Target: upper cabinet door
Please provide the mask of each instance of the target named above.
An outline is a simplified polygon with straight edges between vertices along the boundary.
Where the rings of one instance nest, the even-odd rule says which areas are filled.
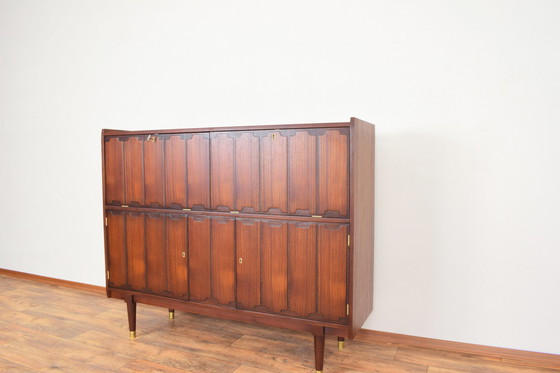
[[[318,215],[328,217],[347,217],[349,212],[349,128],[334,128],[332,129],[316,129],[292,131],[292,135],[288,139],[288,179],[289,213],[299,215]]]
[[[272,214],[311,215],[319,215],[327,217],[348,217],[349,211],[349,128],[326,129],[272,130],[245,132],[241,131],[217,133],[211,134],[211,191],[212,209],[220,211],[259,212]]]
[[[124,166],[123,162],[124,156],[123,142],[118,137],[114,137],[110,138],[105,138],[104,150],[105,172],[105,204],[119,205],[124,204]]]
[[[207,210],[210,209],[210,163],[209,133],[196,133],[194,134],[181,134],[161,137],[165,144],[165,153],[164,151],[165,167],[164,171],[165,177],[165,194],[166,206],[170,208],[179,209]]]
[[[260,167],[260,142],[256,132],[226,132],[211,134],[211,188],[212,210],[222,211],[259,212],[260,208],[259,181]]]
[[[105,138],[105,198],[106,204],[117,205],[125,204],[130,206],[141,207],[203,210],[210,210],[210,150],[208,133],[188,134],[123,136]]]
[[[346,217],[349,213],[349,130],[347,129],[339,129],[327,130],[317,136],[317,151],[318,162],[317,166],[318,196],[317,215],[332,217]]]

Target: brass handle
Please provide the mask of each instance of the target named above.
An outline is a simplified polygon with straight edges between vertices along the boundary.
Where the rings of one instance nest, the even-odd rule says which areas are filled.
[[[243,258],[239,258],[239,263],[242,264],[243,262]]]
[[[185,258],[186,257],[186,253],[184,252],[182,252],[182,257]]]

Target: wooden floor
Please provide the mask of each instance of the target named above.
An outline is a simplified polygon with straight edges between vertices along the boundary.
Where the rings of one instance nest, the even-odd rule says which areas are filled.
[[[96,293],[51,285],[29,280],[0,275],[0,372],[209,372],[313,372],[313,342],[310,334],[252,325],[177,312],[175,320],[169,320],[167,310],[138,304],[137,340],[129,340],[125,303]],[[328,338],[325,351],[325,372],[385,372],[389,373],[518,372],[560,372],[560,370],[541,368],[525,364],[515,364],[499,359],[374,341],[366,336],[359,336],[353,341],[347,341],[345,350],[338,351],[336,338]]]

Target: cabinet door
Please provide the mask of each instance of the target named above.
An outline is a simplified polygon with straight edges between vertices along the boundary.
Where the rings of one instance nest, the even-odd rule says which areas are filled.
[[[259,138],[252,132],[227,132],[211,134],[211,183],[212,209],[220,211],[231,211],[254,212],[260,211],[259,180]]]
[[[348,217],[349,185],[349,132],[347,128],[335,128],[333,129],[319,129],[288,131],[288,168],[289,182],[288,201],[290,214],[305,215],[319,215],[327,217]]]
[[[125,234],[125,213],[118,211],[107,211],[106,216],[107,220],[106,235],[106,242],[108,274],[108,279],[107,283],[108,287],[112,287],[121,288],[126,286],[127,280],[126,255]]]
[[[317,139],[318,163],[317,167],[318,195],[317,214],[322,216],[339,217],[348,216],[349,194],[349,131],[346,127],[345,129],[339,129],[325,130],[323,134],[318,134]]]
[[[190,299],[194,301],[227,306],[233,306],[235,302],[235,262],[234,219],[230,218],[212,217],[197,215],[193,215],[188,218],[189,239],[188,244],[189,278]]]
[[[187,222],[185,216],[169,215],[165,218],[166,230],[166,258],[167,288],[165,293],[170,296],[178,298],[188,299],[188,282],[187,243]]]
[[[181,209],[187,208],[197,210],[205,210],[210,209],[210,160],[209,133],[184,134],[168,135],[150,135],[110,137],[105,138],[105,204],[118,205],[125,204],[130,206]]]
[[[288,308],[290,312],[297,316],[304,317],[309,317],[317,314],[317,223],[295,222],[289,224],[288,237]]]
[[[197,134],[191,134],[187,136],[187,149],[186,153],[187,163],[187,207],[195,210],[210,210],[210,154],[209,133],[199,133]]]
[[[236,226],[237,274],[237,308],[283,314],[292,316],[345,323],[346,319],[347,284],[347,238],[348,226],[344,224],[332,224],[304,222],[291,222],[253,219],[237,219]]]
[[[105,204],[118,205],[124,204],[124,163],[123,165],[124,155],[123,142],[117,137],[105,138],[104,148],[105,172]]]
[[[161,208],[165,206],[165,175],[164,152],[164,141],[151,141],[144,141],[144,157],[143,161],[144,167],[144,179],[145,201],[145,206],[156,208]]]
[[[198,210],[205,210],[210,208],[210,178],[209,133],[195,133],[193,134],[179,134],[161,137],[165,143],[165,165],[166,205],[171,208],[180,209],[186,208]]]
[[[125,218],[125,223],[126,233],[125,238],[127,270],[127,286],[135,290],[141,291],[146,288],[146,271],[145,248],[145,215],[140,213],[126,213]]]
[[[210,256],[211,272],[212,302],[222,305],[235,307],[235,219],[229,218],[213,217],[211,220],[211,258]]]
[[[261,264],[260,241],[260,221],[255,219],[236,219],[236,242],[237,264],[237,307],[245,309],[253,309],[261,303]]]
[[[186,217],[180,216],[173,216],[169,214],[151,214],[114,211],[107,211],[107,247],[109,274],[109,287],[115,287],[184,299],[188,299],[187,237]]]
[[[262,212],[276,214],[284,214],[288,213],[288,136],[281,131],[264,131],[260,134],[261,182],[261,208]]]
[[[236,219],[237,282],[237,308],[278,313],[287,310],[287,222],[252,219]]]
[[[317,312],[322,319],[337,321],[345,318],[347,309],[347,244],[348,226],[343,224],[318,224],[317,241]]]
[[[186,145],[186,138],[183,134],[179,134],[159,138],[164,141],[165,185],[165,189],[166,207],[177,209],[187,208],[187,192]]]

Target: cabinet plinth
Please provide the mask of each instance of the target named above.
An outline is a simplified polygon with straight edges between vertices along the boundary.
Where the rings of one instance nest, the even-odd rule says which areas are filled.
[[[136,304],[141,303],[217,317],[309,332],[314,335],[316,370],[322,370],[325,335],[352,339],[372,311],[373,281],[374,126],[353,117],[350,122],[314,124],[147,131],[102,130],[105,248],[108,297],[123,299],[127,304],[131,336],[136,332]]]

